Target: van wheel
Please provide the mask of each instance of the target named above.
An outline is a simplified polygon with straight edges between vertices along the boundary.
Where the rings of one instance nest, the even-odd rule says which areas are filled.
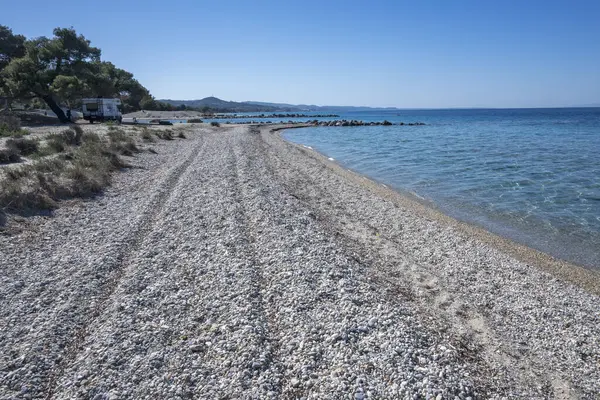
[[[94,123],[94,120],[90,120],[89,123],[92,124]]]

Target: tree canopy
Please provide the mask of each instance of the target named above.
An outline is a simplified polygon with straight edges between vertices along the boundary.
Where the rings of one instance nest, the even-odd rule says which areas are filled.
[[[154,108],[158,105],[148,90],[135,79],[133,74],[117,67],[112,63],[101,60],[101,49],[92,46],[91,42],[72,28],[58,28],[54,29],[52,38],[42,37],[27,40],[24,36],[14,34],[10,28],[0,25],[0,94],[17,99],[27,99],[38,98],[44,101],[56,114],[62,122],[68,121],[59,104],[65,104],[71,107],[77,105],[82,97],[120,97],[125,112],[138,110],[148,103]]]
[[[11,29],[5,26],[0,25],[0,71],[14,58],[22,57],[25,53],[25,37],[21,35],[14,35]]]

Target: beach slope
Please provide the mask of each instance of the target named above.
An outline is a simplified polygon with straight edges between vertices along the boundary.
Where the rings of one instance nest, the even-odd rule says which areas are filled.
[[[362,399],[423,398],[594,398],[600,391],[600,320],[597,275],[552,259],[453,220],[335,164],[310,149],[284,141],[273,127],[230,126],[222,128],[192,128],[186,141],[160,145],[157,155],[142,156],[139,167],[120,175],[103,197],[59,210],[54,218],[31,222],[31,228],[0,237],[0,398],[298,398]]]

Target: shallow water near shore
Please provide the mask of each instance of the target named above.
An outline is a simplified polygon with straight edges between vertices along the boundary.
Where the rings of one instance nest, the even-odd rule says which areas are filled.
[[[413,110],[347,113],[340,118],[366,121],[425,122],[427,126],[319,127],[289,130],[284,133],[285,139],[311,147],[353,170],[371,177],[400,191],[413,193],[430,201],[446,213],[555,256],[596,270],[600,269],[600,108],[567,109],[439,110]]]

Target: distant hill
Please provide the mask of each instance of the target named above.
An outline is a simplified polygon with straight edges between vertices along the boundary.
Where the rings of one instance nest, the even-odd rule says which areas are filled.
[[[208,97],[198,100],[175,100],[167,99],[158,101],[168,103],[174,106],[179,106],[183,104],[189,107],[201,108],[208,107],[213,111],[222,112],[261,112],[280,111],[280,108],[272,106],[268,106],[258,105],[241,102],[225,101],[215,97]]]
[[[275,103],[252,101],[237,102],[231,101],[225,101],[215,97],[207,97],[199,100],[178,100],[164,99],[159,101],[176,106],[184,105],[197,108],[208,107],[213,111],[222,112],[283,112],[288,111],[293,112],[312,111],[338,113],[347,112],[382,110],[396,110],[397,108],[390,107],[386,108],[359,107],[351,106],[328,106],[306,105],[296,105],[284,103]]]
[[[362,111],[385,110],[396,110],[398,109],[393,107],[381,108],[377,108],[362,106],[327,106],[307,105],[303,104],[297,105],[282,103],[274,103],[251,101],[247,101],[243,103],[265,106],[269,106],[287,109],[291,111],[308,111],[331,112],[343,112]]]

